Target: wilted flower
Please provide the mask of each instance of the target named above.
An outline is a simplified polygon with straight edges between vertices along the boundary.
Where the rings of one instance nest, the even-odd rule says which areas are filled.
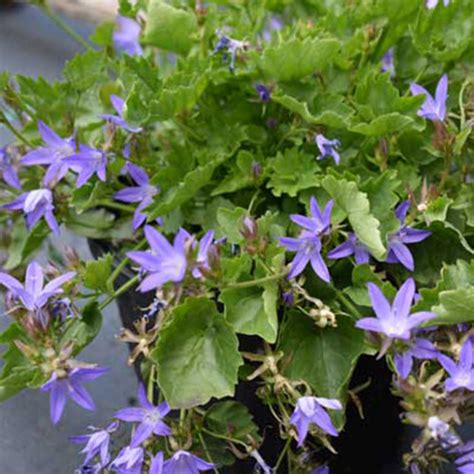
[[[388,241],[388,254],[386,260],[389,263],[400,263],[410,271],[414,271],[414,261],[411,253],[406,244],[417,243],[422,241],[431,235],[431,232],[429,231],[407,227],[404,223],[410,205],[409,201],[404,201],[396,208],[395,213],[401,225],[400,229],[395,233],[389,236]]]
[[[100,455],[100,462],[102,467],[106,466],[110,460],[109,450],[110,434],[118,428],[118,422],[112,422],[106,429],[100,430],[95,430],[94,433],[85,435],[73,436],[69,438],[74,444],[87,444],[81,452],[82,453],[87,455],[84,461],[84,465],[87,465],[95,456]]]
[[[171,432],[170,428],[161,420],[171,411],[167,401],[155,406],[149,402],[144,385],[140,383],[138,391],[138,399],[141,407],[130,407],[122,409],[115,413],[115,418],[128,422],[140,423],[137,427],[133,434],[130,446],[133,448],[140,445],[153,434],[160,436],[169,436]]]
[[[39,120],[38,125],[38,129],[42,138],[46,145],[31,151],[22,158],[21,164],[28,166],[33,165],[49,165],[43,180],[45,186],[48,186],[52,181],[59,182],[73,165],[64,159],[76,153],[75,148],[75,141],[73,137],[63,138],[59,137],[56,133],[43,122]]]
[[[344,258],[351,255],[355,254],[355,260],[357,264],[369,263],[370,257],[369,251],[365,245],[359,241],[354,233],[349,233],[346,241],[328,253],[327,257],[331,259],[337,259]]]
[[[315,138],[315,142],[318,147],[320,154],[317,158],[319,160],[323,159],[327,157],[332,157],[337,165],[340,163],[340,156],[336,148],[341,145],[340,141],[336,139],[330,140],[326,138],[321,134],[317,134]]]
[[[0,149],[0,171],[2,174],[3,180],[10,186],[17,189],[21,189],[21,184],[17,172],[15,168],[12,164],[7,150],[7,146]]]
[[[255,88],[259,96],[261,102],[266,103],[270,102],[271,97],[271,93],[270,91],[265,85],[261,84],[257,84],[256,83]]]
[[[425,360],[426,359],[433,359],[437,358],[439,354],[435,346],[428,339],[420,338],[416,338],[412,345],[406,350],[402,352],[397,352],[394,356],[394,362],[398,373],[402,379],[406,379],[412,370],[413,364],[413,358]]]
[[[85,145],[80,145],[79,152],[65,159],[68,164],[72,165],[74,171],[78,172],[78,177],[76,183],[77,188],[81,187],[88,182],[95,173],[101,181],[105,182],[106,176],[107,157],[104,151],[95,149]]]
[[[62,416],[66,403],[68,397],[72,399],[75,403],[84,408],[91,411],[95,410],[95,405],[90,395],[82,385],[85,382],[93,381],[104,374],[109,369],[98,367],[90,368],[76,368],[69,370],[62,370],[59,376],[55,371],[47,383],[41,386],[41,391],[50,391],[50,408],[51,420],[53,424],[57,424]]]
[[[43,312],[42,309],[47,303],[50,298],[63,292],[61,286],[77,274],[74,272],[69,272],[52,280],[44,286],[44,277],[42,268],[37,262],[33,261],[28,265],[25,276],[24,286],[15,278],[5,273],[0,273],[0,283],[6,287],[12,292],[14,296],[18,298],[27,310],[34,312],[43,325],[47,324],[46,316]]]
[[[125,101],[120,97],[116,95],[112,94],[110,98],[112,105],[118,115],[108,114],[101,114],[100,117],[111,122],[117,126],[123,129],[132,133],[138,133],[142,131],[142,127],[134,127],[127,122],[124,117],[125,107]]]
[[[129,17],[117,16],[117,25],[118,29],[114,32],[113,37],[114,45],[117,50],[132,55],[142,55],[143,51],[139,41],[141,29],[139,23]]]
[[[427,426],[430,432],[431,437],[435,440],[439,442],[443,449],[450,449],[460,444],[461,441],[458,435],[451,429],[450,425],[442,420],[436,416],[431,416],[428,420]]]
[[[210,269],[209,260],[209,252],[214,239],[214,230],[210,230],[204,234],[199,243],[198,253],[195,264],[196,264],[192,271],[192,275],[196,278],[203,278],[203,272],[201,271]]]
[[[217,31],[217,35],[220,37],[212,54],[216,54],[216,53],[224,50],[223,59],[225,63],[229,54],[230,58],[229,68],[232,73],[235,69],[235,61],[237,52],[246,50],[248,46],[246,42],[233,39],[223,34],[219,31]]]
[[[152,227],[148,225],[145,228],[145,234],[152,251],[132,251],[127,253],[127,256],[140,265],[144,271],[150,274],[143,279],[138,288],[141,292],[149,291],[160,287],[168,282],[181,282],[184,278],[186,272],[187,264],[185,244],[186,240],[190,238],[189,234],[182,228],[177,234],[172,245],[157,231]]]
[[[381,68],[382,72],[389,72],[392,79],[395,75],[394,57],[393,53],[395,48],[391,48],[383,55],[382,60],[382,66]]]
[[[450,375],[445,382],[445,389],[449,392],[462,388],[466,388],[469,390],[474,391],[474,380],[473,357],[473,348],[471,340],[467,338],[461,349],[459,361],[457,364],[451,359],[443,354],[439,355],[438,359],[441,364],[448,373]]]
[[[440,0],[426,0],[426,7],[429,9],[433,9],[438,5],[439,1]],[[451,0],[443,0],[443,3],[446,8],[449,5],[450,1]]]
[[[164,462],[163,469],[163,474],[174,474],[178,473],[183,474],[195,474],[202,471],[206,471],[214,468],[214,465],[205,461],[194,455],[186,451],[181,450],[174,453],[172,457]]]
[[[142,474],[142,467],[144,459],[144,452],[143,448],[139,447],[135,447],[127,446],[121,450],[119,454],[110,465],[110,469],[120,474]]]
[[[298,434],[298,447],[303,444],[308,433],[310,424],[314,423],[324,432],[333,436],[338,436],[338,433],[332,422],[330,417],[324,408],[336,410],[342,410],[342,404],[336,399],[330,399],[310,396],[306,396],[298,399],[295,409],[289,421],[296,427]]]
[[[356,323],[356,327],[370,331],[381,333],[391,339],[398,339],[407,340],[411,337],[411,332],[414,328],[427,321],[436,317],[435,313],[423,311],[414,313],[410,315],[410,312],[415,292],[415,284],[414,279],[410,278],[400,287],[391,306],[388,301],[378,286],[372,283],[368,283],[369,294],[376,318],[372,317],[360,319]]]
[[[49,227],[55,235],[60,235],[59,227],[56,219],[53,213],[54,210],[53,197],[51,190],[43,188],[24,193],[13,201],[3,206],[3,208],[11,210],[23,210],[26,220],[26,224],[29,230],[42,218],[44,217]]]
[[[448,82],[448,78],[446,74],[444,74],[439,81],[436,89],[435,98],[433,98],[429,92],[424,88],[416,83],[412,83],[410,86],[411,93],[416,96],[421,94],[425,95],[425,100],[418,112],[418,115],[426,119],[434,121],[444,121],[446,114],[446,106]]]
[[[140,202],[135,211],[132,223],[134,230],[138,229],[146,220],[147,216],[142,211],[153,202],[153,198],[159,191],[157,187],[149,184],[149,178],[145,170],[138,166],[128,162],[126,169],[132,178],[138,186],[128,187],[121,190],[114,194],[114,199],[124,202],[131,203]]]

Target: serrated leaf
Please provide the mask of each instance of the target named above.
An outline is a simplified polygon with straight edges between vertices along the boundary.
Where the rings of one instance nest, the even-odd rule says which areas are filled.
[[[158,382],[165,398],[172,408],[188,408],[207,403],[210,399],[234,395],[234,388],[238,380],[238,369],[243,362],[238,350],[238,340],[230,325],[226,322],[222,314],[218,313],[213,302],[203,298],[191,298],[173,310],[168,323],[161,331],[157,345],[151,356],[158,365]]]
[[[106,68],[106,57],[103,51],[95,51],[91,50],[84,53],[76,55],[75,57],[66,63],[63,72],[65,78],[74,88],[80,91],[85,91],[98,83],[108,79],[105,68]]]
[[[345,212],[354,231],[360,241],[366,245],[372,255],[378,259],[382,259],[386,251],[381,239],[380,226],[380,222],[370,213],[370,204],[366,194],[361,192],[355,182],[342,179],[338,179],[333,176],[326,176],[321,183],[323,187],[335,201],[336,205]]]
[[[107,292],[107,282],[112,270],[113,256],[110,254],[106,254],[98,259],[87,261],[83,276],[84,284],[87,288],[99,291]]]
[[[187,54],[193,44],[193,37],[197,32],[197,23],[195,15],[190,11],[176,8],[168,4],[161,0],[150,0],[148,7],[148,19],[145,30],[144,38],[144,42],[160,48],[182,54]]]
[[[398,133],[410,126],[416,126],[415,120],[410,117],[396,112],[382,115],[374,119],[367,123],[360,123],[353,125],[348,129],[352,132],[373,137],[382,137],[394,133]]]
[[[242,226],[243,219],[247,213],[245,209],[237,207],[233,209],[223,208],[219,208],[217,212],[217,221],[219,225],[218,233],[219,237],[225,237],[229,243],[234,244],[241,243],[244,239],[240,231]]]
[[[340,317],[336,328],[318,328],[310,318],[299,312],[294,311],[289,314],[288,319],[282,330],[280,343],[278,349],[283,351],[288,362],[284,374],[292,380],[305,380],[313,389],[317,396],[339,399],[343,404],[346,400],[348,384],[358,358],[364,352],[364,333],[354,327],[354,321],[348,318]],[[343,415],[338,415],[337,420],[340,428],[343,423]]]
[[[92,301],[85,306],[81,311],[81,316],[70,321],[70,323],[62,337],[62,344],[73,342],[73,354],[76,355],[80,353],[84,348],[92,342],[100,331],[102,324],[102,315],[98,307],[98,302]]]
[[[340,43],[335,39],[308,39],[305,40],[295,39],[283,42],[276,46],[266,48],[261,58],[259,65],[263,71],[264,75],[270,79],[285,81],[289,81],[302,78],[324,68],[333,61],[340,47]]]

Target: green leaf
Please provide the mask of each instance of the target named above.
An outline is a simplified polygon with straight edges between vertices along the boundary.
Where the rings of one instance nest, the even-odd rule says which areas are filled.
[[[284,352],[286,362],[284,375],[293,380],[305,380],[312,388],[317,396],[340,399],[341,403],[345,403],[348,384],[358,358],[364,351],[364,333],[354,327],[354,321],[348,318],[338,317],[336,328],[318,328],[310,318],[299,312],[294,311],[289,314],[281,334],[281,339],[278,349]],[[338,417],[338,425],[342,427],[342,417]]]
[[[79,215],[86,210],[96,206],[96,204],[100,196],[100,190],[101,186],[99,182],[94,183],[89,182],[81,187],[72,191],[72,195],[71,204]]]
[[[249,335],[258,335],[270,343],[275,343],[278,330],[277,302],[278,296],[278,285],[275,283],[267,283],[263,289],[258,287],[244,288],[229,288],[222,291],[219,299],[225,304],[225,315],[227,320],[234,328],[236,332]]]
[[[439,305],[432,308],[432,309],[438,316],[437,318],[430,321],[431,324],[455,324],[474,321],[474,285],[469,288],[461,288],[454,290],[443,291],[439,295]]]
[[[182,54],[187,54],[193,45],[194,41],[193,36],[197,34],[197,23],[195,15],[191,12],[186,10],[175,8],[161,0],[150,0],[148,7],[148,21],[145,29],[144,42],[160,48]]]
[[[233,209],[223,208],[219,208],[217,212],[217,221],[219,225],[219,230],[218,235],[221,237],[226,237],[227,241],[232,244],[241,243],[244,239],[244,238],[240,231],[242,227],[243,219],[247,213],[245,209],[238,207]]]
[[[238,380],[238,369],[243,362],[238,350],[238,340],[230,325],[226,322],[222,314],[218,313],[213,302],[202,298],[190,298],[186,302],[175,308],[170,316],[170,322],[161,330],[156,349],[152,352],[152,357],[158,365],[158,381],[165,398],[172,408],[188,408],[206,403],[213,397],[218,398],[234,395],[234,388]]]
[[[338,179],[333,176],[326,176],[321,183],[323,187],[335,201],[335,204],[346,213],[353,229],[359,240],[366,245],[372,255],[378,259],[382,259],[386,251],[381,239],[380,227],[380,223],[370,212],[370,205],[367,194],[361,192],[355,182],[344,179]]]
[[[257,442],[261,440],[257,427],[247,407],[241,403],[233,401],[223,401],[214,403],[206,412],[204,419],[204,423],[209,430],[213,432],[229,438],[236,439],[246,443],[249,443],[249,437]]]
[[[335,39],[308,39],[304,40],[296,39],[283,42],[276,46],[266,48],[260,60],[259,65],[266,77],[270,79],[285,81],[289,81],[302,78],[322,69],[334,61],[340,47],[339,41]]]
[[[30,383],[36,379],[41,375],[41,371],[37,367],[29,366],[17,366],[19,367],[14,367],[10,374],[6,377],[0,379],[0,403],[12,397],[24,389],[28,387]]]
[[[388,135],[394,133],[398,133],[410,126],[415,126],[416,122],[412,118],[394,111],[393,113],[382,115],[367,123],[359,123],[350,127],[349,130],[355,133],[373,137],[379,137]]]
[[[163,196],[159,195],[156,199],[156,204],[149,207],[151,209],[148,220],[150,222],[161,216],[165,215],[194,197],[200,189],[207,185],[212,178],[215,169],[222,163],[223,159],[218,158],[202,166],[197,167],[192,171],[186,174],[181,182],[177,186],[172,188]]]
[[[113,256],[110,254],[106,254],[98,259],[86,262],[86,265],[83,277],[85,287],[99,291],[107,292],[107,280],[110,276],[112,270]]]
[[[102,315],[98,307],[98,302],[93,301],[84,306],[81,312],[81,317],[73,319],[65,331],[62,337],[62,344],[73,342],[73,354],[76,355],[80,353],[84,348],[92,342],[100,331],[102,324]]]
[[[73,59],[67,61],[63,71],[64,76],[69,83],[78,91],[84,91],[94,86],[98,83],[108,80],[108,76],[106,72],[106,57],[103,51],[93,51],[91,50],[84,53],[76,55]]]
[[[319,174],[320,168],[316,161],[315,156],[300,152],[298,148],[294,147],[286,150],[282,154],[280,151],[274,159],[270,163],[270,178],[266,186],[271,189],[273,194],[278,197],[285,193],[294,198],[302,190],[319,186],[321,179]]]
[[[23,219],[20,219],[15,222],[11,236],[11,242],[8,251],[8,259],[4,265],[4,270],[11,270],[16,268],[22,264],[39,248],[50,233],[50,229],[44,221],[41,221],[29,232]]]

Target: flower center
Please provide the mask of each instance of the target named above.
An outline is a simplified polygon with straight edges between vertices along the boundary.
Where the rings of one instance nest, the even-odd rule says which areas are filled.
[[[161,417],[160,413],[156,410],[148,410],[144,417],[144,421],[146,424],[155,425],[159,420],[160,422]]]

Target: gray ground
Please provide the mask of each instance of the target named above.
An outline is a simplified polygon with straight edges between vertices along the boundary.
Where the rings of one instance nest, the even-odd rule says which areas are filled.
[[[49,418],[49,401],[47,395],[40,392],[26,391],[0,405],[0,474],[71,474],[83,459],[78,453],[80,447],[69,442],[67,437],[74,434],[83,434],[88,425],[103,426],[115,410],[127,405],[127,400],[135,395],[136,385],[134,374],[126,365],[127,347],[114,339],[120,327],[116,306],[110,306],[104,313],[104,326],[100,335],[81,355],[82,360],[98,363],[111,368],[110,372],[102,378],[88,385],[97,406],[97,412],[91,413],[69,403],[64,416],[58,427],[52,427]],[[0,10],[0,69],[35,76],[42,75],[49,79],[58,78],[65,60],[73,56],[79,49],[75,43],[33,7],[25,6],[11,11]],[[90,257],[85,241],[74,236],[67,236],[67,240],[86,258]],[[11,139],[0,126],[0,147]],[[91,29],[87,25],[75,24],[76,28],[86,34]],[[0,317],[0,328],[7,324],[6,317]],[[60,248],[64,239],[55,242]]]

